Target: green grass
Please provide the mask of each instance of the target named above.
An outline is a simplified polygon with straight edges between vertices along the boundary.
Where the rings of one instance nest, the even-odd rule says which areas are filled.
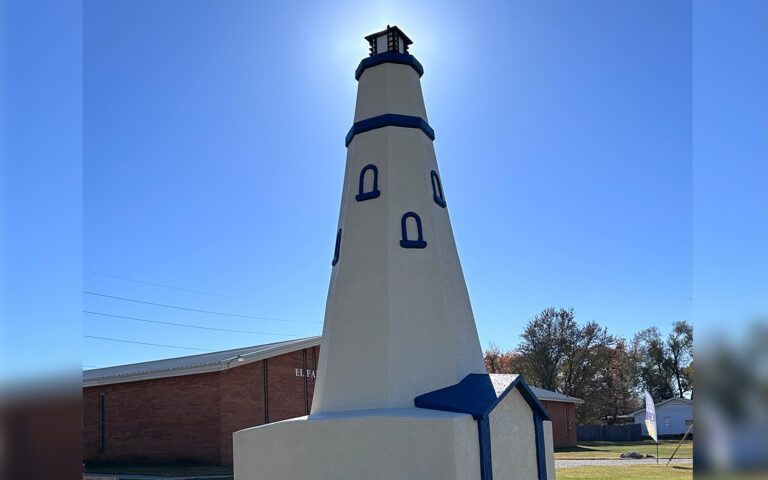
[[[559,460],[600,459],[618,459],[620,454],[633,451],[656,456],[656,444],[651,440],[636,442],[580,442],[576,448],[557,449],[555,453],[555,459]],[[659,445],[659,458],[669,458],[678,444],[680,440],[660,440]],[[692,458],[693,440],[686,440],[680,448],[674,458]]]
[[[608,467],[603,466],[595,467],[582,467],[562,468],[556,469],[556,476],[557,480],[575,480],[579,479],[598,480],[623,480],[627,479],[634,480],[691,480],[693,477],[693,471],[691,466],[670,465],[669,467],[664,467],[663,464],[659,466],[655,465],[643,465]]]

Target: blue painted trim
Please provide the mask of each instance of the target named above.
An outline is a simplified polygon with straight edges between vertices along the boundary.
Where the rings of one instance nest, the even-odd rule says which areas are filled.
[[[415,407],[470,414],[478,420],[489,414],[504,398],[512,389],[517,388],[533,412],[538,410],[544,420],[550,420],[549,414],[524,380],[519,374],[515,379],[507,384],[498,386],[498,391],[489,374],[469,374],[462,381],[455,385],[421,395],[414,399]]]
[[[419,75],[420,78],[424,72],[423,66],[418,62],[414,56],[397,52],[385,52],[365,58],[361,61],[355,72],[355,79],[359,80],[365,70],[384,63],[391,63],[407,65],[412,67]]]
[[[535,431],[536,451],[537,462],[538,480],[547,480],[546,450],[544,437],[543,424],[543,419],[540,412],[534,409],[533,418]]]
[[[361,170],[359,178],[359,191],[355,198],[358,202],[360,202],[380,197],[380,192],[378,188],[378,170],[376,166],[370,163]],[[372,190],[368,192],[364,191],[365,174],[368,170],[373,171],[373,181]]]
[[[492,459],[492,450],[491,441],[490,422],[488,416],[485,416],[481,419],[477,420],[479,443],[480,464],[481,474],[481,480],[493,480]]]
[[[518,388],[521,394],[534,411],[538,411],[543,421],[544,420],[551,421],[551,419],[548,412],[544,406],[539,400],[528,385],[523,379],[521,375],[518,378]]]
[[[443,208],[447,207],[442,187],[441,181],[436,171],[432,169],[431,174],[431,181],[433,192],[433,199],[436,204]]]
[[[345,138],[345,146],[348,147],[356,135],[376,129],[390,126],[394,126],[406,128],[417,128],[423,131],[431,140],[435,140],[435,135],[434,131],[425,120],[418,116],[414,116],[395,114],[384,114],[354,123]]]
[[[401,248],[414,249],[421,249],[426,247],[427,243],[423,238],[422,223],[420,218],[415,212],[406,212],[401,219],[401,227],[402,239],[400,243]],[[417,228],[418,240],[412,240],[408,239],[407,228],[407,222],[408,218],[414,218]]]
[[[340,245],[342,233],[342,229],[338,229],[336,240],[335,244],[334,255],[332,262],[332,266],[336,265],[339,259],[340,249]]]

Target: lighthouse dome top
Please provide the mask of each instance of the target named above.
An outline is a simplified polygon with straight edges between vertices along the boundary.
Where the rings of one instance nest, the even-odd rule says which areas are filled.
[[[397,26],[389,26],[388,24],[386,29],[369,35],[365,37],[370,46],[369,52],[370,56],[387,52],[394,52],[408,54],[408,46],[413,43],[407,35],[402,32]]]

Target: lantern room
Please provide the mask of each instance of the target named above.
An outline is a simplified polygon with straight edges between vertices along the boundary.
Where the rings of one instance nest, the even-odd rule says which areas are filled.
[[[390,27],[389,24],[385,30],[364,37],[369,43],[370,47],[369,51],[370,56],[387,52],[393,52],[407,54],[409,45],[413,43],[397,26]]]

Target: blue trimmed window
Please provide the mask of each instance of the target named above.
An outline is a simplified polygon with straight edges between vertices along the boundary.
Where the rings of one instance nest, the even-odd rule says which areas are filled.
[[[340,244],[342,235],[342,229],[338,229],[336,240],[335,244],[334,255],[332,262],[332,266],[336,265],[339,259],[340,248]]]
[[[422,222],[419,216],[413,212],[407,212],[402,216],[401,223],[402,238],[399,245],[403,248],[414,249],[419,249],[427,247],[427,243],[423,238]],[[410,218],[414,220],[417,230],[417,240],[412,240],[408,238],[408,232],[407,225]]]
[[[378,188],[378,170],[376,166],[370,163],[361,170],[359,178],[359,189],[358,193],[355,197],[358,202],[360,202],[376,198],[380,196],[380,192]],[[372,172],[372,186],[370,191],[365,191],[366,178],[369,171]]]
[[[444,197],[442,185],[438,174],[435,170],[431,170],[431,181],[433,192],[433,199],[436,204],[443,208],[447,207],[446,206],[446,202]]]

